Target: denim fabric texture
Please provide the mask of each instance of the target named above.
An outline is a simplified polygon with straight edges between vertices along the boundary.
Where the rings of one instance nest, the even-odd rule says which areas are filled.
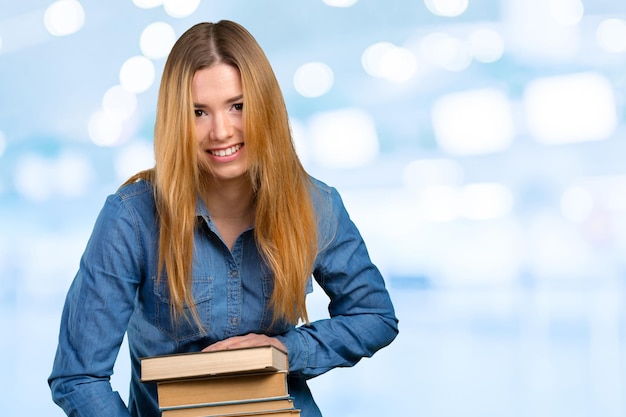
[[[272,310],[268,307],[273,285],[272,275],[258,253],[251,227],[239,236],[232,251],[222,241],[203,202],[198,200],[193,267],[193,293],[198,313],[204,325],[203,331],[194,324],[183,320],[173,324],[170,312],[169,290],[166,277],[157,280],[158,222],[151,183],[140,181],[126,186],[106,199],[80,262],[79,270],[68,292],[61,321],[58,347],[49,381],[54,401],[70,416],[133,416],[148,417],[159,416],[155,384],[140,382],[140,358],[155,355],[198,351],[210,344],[228,337],[250,333],[262,333],[278,337],[289,351],[289,390],[303,417],[322,416],[305,381],[336,367],[349,367],[390,343],[398,331],[394,310],[382,276],[370,260],[363,240],[348,214],[337,191],[314,178],[311,190],[318,218],[319,250],[312,275],[330,298],[329,308],[330,318],[314,321],[308,326],[295,326],[280,322],[272,324]],[[127,335],[132,365],[129,398],[125,403],[111,387],[110,378],[125,333]],[[311,281],[307,291],[313,289]]]

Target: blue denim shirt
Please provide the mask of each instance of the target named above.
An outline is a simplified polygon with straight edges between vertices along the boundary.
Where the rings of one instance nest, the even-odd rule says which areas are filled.
[[[313,179],[312,194],[318,219],[319,249],[312,274],[330,298],[329,309],[330,317],[297,327],[281,322],[272,325],[272,310],[268,307],[273,285],[272,274],[259,255],[251,228],[240,234],[231,252],[223,242],[204,204],[198,201],[193,264],[193,294],[198,313],[205,327],[203,334],[192,322],[172,324],[167,279],[157,280],[158,222],[151,183],[140,181],[126,186],[108,198],[97,220],[81,261],[79,270],[69,290],[62,315],[58,347],[49,381],[54,401],[70,416],[159,416],[155,384],[140,383],[140,358],[153,355],[198,351],[210,344],[228,337],[250,333],[262,333],[278,337],[288,350],[290,369],[288,387],[296,407],[302,410],[302,417],[321,416],[305,381],[333,368],[351,366],[390,343],[397,334],[397,320],[381,274],[371,262],[360,234],[350,219],[336,190]],[[124,334],[127,334],[132,366],[128,406],[112,388],[110,378]]]

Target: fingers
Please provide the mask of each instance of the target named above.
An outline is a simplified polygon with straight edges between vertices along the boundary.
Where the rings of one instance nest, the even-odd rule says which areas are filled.
[[[263,334],[255,334],[251,333],[246,335],[232,337],[215,343],[208,346],[201,351],[205,352],[242,348],[261,346],[273,345],[284,350],[285,348],[279,340]]]

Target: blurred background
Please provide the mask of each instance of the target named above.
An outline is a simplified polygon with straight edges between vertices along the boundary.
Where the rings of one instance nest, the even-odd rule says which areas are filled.
[[[62,416],[62,412],[51,402],[46,380],[51,368],[64,297],[103,201],[132,173],[152,165],[152,136],[158,84],[166,56],[176,38],[195,22],[232,19],[246,26],[262,45],[274,67],[286,99],[299,154],[309,173],[338,188],[386,279],[400,318],[400,335],[392,345],[351,369],[337,369],[310,382],[325,416],[357,417],[392,416],[449,417],[556,416],[626,417],[625,285],[626,255],[626,2],[619,0],[268,0],[119,0],[107,2],[92,0],[0,0],[0,329],[0,411],[7,416]],[[112,385],[126,398],[129,374],[127,351],[122,349]],[[312,317],[326,316],[326,298],[318,287],[308,301]]]

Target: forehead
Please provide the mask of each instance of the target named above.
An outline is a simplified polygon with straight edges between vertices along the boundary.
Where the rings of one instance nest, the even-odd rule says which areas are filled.
[[[193,77],[192,84],[192,93],[194,100],[221,100],[219,99],[227,100],[242,93],[241,78],[238,68],[229,65],[221,63],[196,71]]]

